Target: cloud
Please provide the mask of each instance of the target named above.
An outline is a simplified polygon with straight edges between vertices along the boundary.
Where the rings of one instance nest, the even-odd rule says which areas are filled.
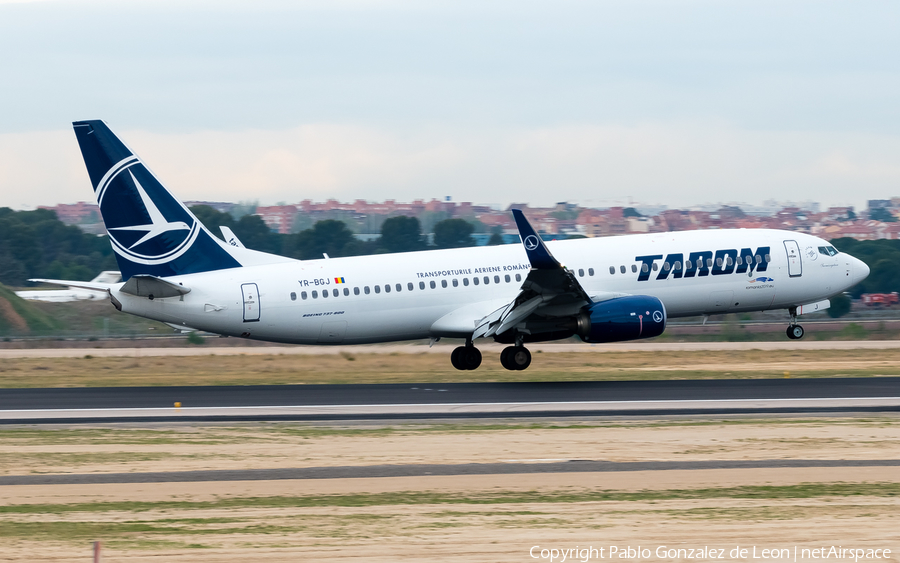
[[[121,137],[135,150],[177,196],[186,200],[259,201],[264,204],[328,199],[408,200],[449,195],[456,199],[503,205],[516,200],[544,204],[565,200],[600,206],[636,202],[686,206],[706,202],[761,202],[767,199],[812,199],[828,204],[865,205],[865,199],[896,194],[900,185],[900,135],[745,130],[720,123],[675,122],[617,126],[570,125],[553,127],[461,128],[441,124],[406,130],[331,123],[310,124],[282,130],[175,133],[120,130]],[[0,135],[0,181],[5,205],[20,207],[91,199],[89,186],[74,136],[66,131]]]

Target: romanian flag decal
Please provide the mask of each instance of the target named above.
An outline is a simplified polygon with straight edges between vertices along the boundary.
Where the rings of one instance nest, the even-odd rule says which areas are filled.
[[[336,285],[337,284],[344,284],[345,282],[345,281],[344,277],[336,277],[335,279],[334,277]]]

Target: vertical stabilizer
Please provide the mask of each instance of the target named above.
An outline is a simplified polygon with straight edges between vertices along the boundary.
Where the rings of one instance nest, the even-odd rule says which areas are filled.
[[[102,120],[73,122],[74,129],[108,234],[124,281],[139,273],[161,277],[240,267],[241,263],[228,251],[227,247],[212,236],[186,207],[170,193],[134,153],[123,144]]]

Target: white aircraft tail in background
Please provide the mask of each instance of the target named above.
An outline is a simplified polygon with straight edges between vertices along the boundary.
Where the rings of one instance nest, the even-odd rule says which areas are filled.
[[[74,301],[107,299],[109,295],[106,286],[111,286],[119,283],[123,279],[119,271],[103,271],[99,275],[89,282],[70,282],[62,280],[29,280],[33,281],[40,281],[57,285],[68,285],[66,290],[25,290],[15,292],[21,299],[50,302],[70,302]],[[102,289],[90,289],[73,284],[80,283],[87,284],[91,287],[104,286]]]

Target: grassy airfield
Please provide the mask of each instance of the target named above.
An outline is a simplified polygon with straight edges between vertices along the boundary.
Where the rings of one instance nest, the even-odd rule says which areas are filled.
[[[528,381],[633,380],[840,377],[900,376],[900,349],[861,350],[712,351],[656,352],[651,353],[613,352],[534,353],[531,368],[520,372],[503,370],[493,352],[485,352],[483,365],[476,371],[456,371],[446,355],[433,353],[350,353],[319,355],[261,355],[149,357],[93,357],[88,349],[80,358],[6,358],[0,365],[0,387],[57,387],[306,384]]]
[[[527,561],[532,545],[560,547],[624,545],[731,548],[737,545],[770,548],[832,545],[900,549],[900,485],[896,467],[845,467],[708,470],[255,481],[114,484],[26,485],[0,486],[0,553],[11,560],[69,561],[89,558],[91,541],[103,541],[105,561],[193,560],[197,562],[330,560],[377,561]],[[616,461],[750,459],[896,459],[900,452],[900,420],[894,415],[864,417],[724,418],[551,422],[493,421],[489,423],[316,425],[296,423],[0,428],[0,441],[8,447],[0,459],[0,475],[172,471],[176,470],[394,464],[536,461],[540,459],[607,459]]]

